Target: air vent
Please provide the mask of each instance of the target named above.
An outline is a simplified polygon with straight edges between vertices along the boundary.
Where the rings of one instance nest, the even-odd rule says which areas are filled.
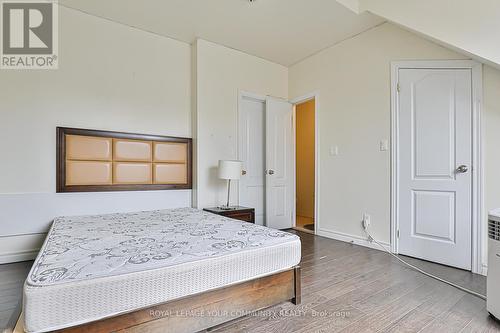
[[[488,232],[489,238],[495,240],[500,241],[500,222],[491,220],[489,220],[488,227]]]

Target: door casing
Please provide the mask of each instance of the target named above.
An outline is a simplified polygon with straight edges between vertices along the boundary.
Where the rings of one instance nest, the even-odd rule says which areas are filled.
[[[320,191],[320,172],[319,153],[320,149],[319,130],[318,120],[319,108],[319,92],[313,92],[288,101],[294,105],[293,118],[293,150],[294,154],[293,159],[294,160],[293,167],[294,178],[293,189],[293,201],[292,205],[293,209],[292,216],[294,228],[296,225],[296,205],[295,201],[296,193],[296,164],[295,156],[296,138],[296,116],[295,105],[303,103],[313,99],[315,100],[315,196],[314,219],[315,227],[314,234],[317,234],[320,227],[319,209],[320,205],[319,195]],[[239,129],[240,115],[240,109],[242,105],[242,101],[245,97],[250,98],[264,102],[266,101],[267,96],[241,90],[238,93],[238,127]],[[240,133],[238,133],[238,158],[241,158],[240,139]],[[238,204],[240,201],[240,194],[241,188],[238,183]]]
[[[314,115],[315,119],[315,187],[314,210],[314,234],[317,235],[320,228],[320,219],[319,215],[320,199],[320,175],[319,150],[320,146],[319,133],[319,123],[318,119],[319,111],[319,92],[314,92],[295,98],[289,101],[294,105],[293,118],[293,141],[294,145],[293,149],[294,155],[294,175],[293,198],[294,202],[293,205],[294,209],[293,214],[293,226],[296,227],[296,154],[296,110],[295,106],[313,99],[315,100],[315,111]]]
[[[468,60],[438,60],[436,61],[399,61],[391,63],[391,250],[394,254],[399,252],[399,243],[398,232],[399,228],[398,205],[399,158],[397,154],[399,142],[398,131],[399,100],[398,87],[398,74],[400,69],[470,69],[472,73],[472,162],[471,168],[472,174],[472,191],[471,195],[472,201],[472,241],[472,272],[485,275],[487,266],[483,249],[483,235],[485,226],[483,219],[483,176],[482,137],[481,111],[482,101],[482,65],[476,61]]]
[[[238,94],[238,125],[237,123],[238,152],[237,150],[238,159],[242,160],[242,150],[241,145],[242,143],[240,129],[240,125],[242,114],[243,100],[246,98],[252,99],[264,103],[266,108],[265,112],[266,116],[265,115],[266,120],[264,124],[264,139],[266,143],[267,141],[267,131],[266,126],[267,118],[267,102],[269,98],[286,101],[282,99],[270,96],[261,95],[253,93],[240,90]],[[267,211],[268,207],[267,198],[265,199],[264,224],[265,226],[269,226],[267,219]],[[264,192],[267,197],[267,184],[268,176],[266,171],[264,178]],[[291,213],[292,217],[292,227],[294,226],[294,222],[293,215],[295,211],[295,205],[293,201],[288,204],[293,208]],[[242,203],[241,202],[241,195],[242,187],[240,186],[240,182],[238,182],[238,204]],[[265,168],[268,169],[267,153],[267,142],[266,146],[264,153],[266,164]],[[292,177],[295,177],[295,163],[293,163],[292,168]],[[292,192],[290,196],[294,196],[294,184],[295,183],[291,184],[292,188]],[[293,131],[294,129],[292,127],[292,136],[294,135]],[[293,144],[295,144],[293,136],[292,139]],[[292,122],[293,120],[293,112],[292,114]],[[296,148],[292,147],[293,151]],[[294,154],[292,157],[295,158]]]

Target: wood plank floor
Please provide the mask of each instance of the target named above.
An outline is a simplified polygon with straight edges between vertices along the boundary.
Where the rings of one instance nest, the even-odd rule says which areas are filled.
[[[463,332],[500,332],[500,325],[488,316],[485,301],[427,277],[404,266],[384,252],[295,231],[302,239],[302,304],[296,307],[290,303],[284,303],[212,329],[212,333],[233,332],[299,332],[303,333],[316,332]],[[486,290],[486,278],[469,272],[410,258],[404,259],[430,272],[483,294]]]
[[[0,265],[0,332],[9,326],[9,322],[14,314],[18,312],[18,308],[21,306],[22,294],[22,287],[30,268],[31,268],[32,262],[24,262]]]
[[[302,238],[302,304],[296,307],[290,303],[284,303],[212,329],[213,333],[232,332],[386,332],[500,332],[500,325],[488,317],[485,301],[427,277],[404,266],[388,255],[382,252],[301,232],[293,231]],[[11,317],[22,298],[22,286],[32,262],[23,262],[14,264],[0,265],[0,328],[4,328]],[[484,294],[487,282],[484,277],[460,270],[414,259],[407,258],[410,262],[435,274]]]

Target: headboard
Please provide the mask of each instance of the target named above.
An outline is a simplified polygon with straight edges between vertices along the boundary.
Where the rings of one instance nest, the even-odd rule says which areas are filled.
[[[83,129],[57,127],[57,143],[56,192],[80,192],[152,190],[183,189],[192,189],[192,139],[184,138]]]

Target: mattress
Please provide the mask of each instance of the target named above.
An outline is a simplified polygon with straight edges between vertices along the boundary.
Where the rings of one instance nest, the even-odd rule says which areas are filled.
[[[77,325],[121,314],[195,294],[286,270],[298,264],[301,257],[300,239],[296,235],[190,208],[141,212],[56,218],[25,283],[23,304],[25,331],[30,332],[44,332]]]

